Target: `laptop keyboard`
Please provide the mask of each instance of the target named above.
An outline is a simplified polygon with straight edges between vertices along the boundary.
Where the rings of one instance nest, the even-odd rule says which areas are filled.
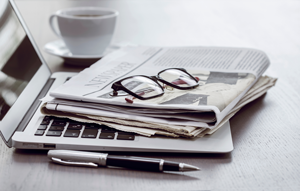
[[[42,121],[34,135],[39,136],[60,137],[77,138],[82,137],[80,138],[94,139],[99,138],[97,139],[124,140],[129,140],[133,141],[135,138],[135,134],[133,133],[124,132],[113,129],[105,125],[101,125],[89,123],[83,123],[75,121],[68,119],[58,118],[49,116],[45,116]]]

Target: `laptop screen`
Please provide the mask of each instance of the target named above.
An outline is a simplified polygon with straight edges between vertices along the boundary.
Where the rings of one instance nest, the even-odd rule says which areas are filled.
[[[11,137],[12,133],[13,133],[38,94],[49,77],[50,72],[46,65],[43,62],[42,58],[33,42],[28,30],[24,27],[24,23],[17,12],[8,0],[1,1],[6,3],[0,3],[0,27],[0,104],[0,130],[1,134],[6,140]]]
[[[12,10],[11,6],[8,6],[6,12],[0,17],[4,19],[3,20],[0,27],[0,51],[0,72],[0,120],[2,120],[6,114],[26,87],[28,83],[37,71],[42,64],[35,51],[32,45],[20,23],[16,15]]]

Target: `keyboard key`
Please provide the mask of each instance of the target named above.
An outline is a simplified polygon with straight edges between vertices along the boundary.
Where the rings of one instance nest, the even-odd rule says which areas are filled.
[[[129,135],[135,135],[135,133],[130,132],[118,131],[118,134]]]
[[[41,123],[41,125],[49,125],[51,120],[50,118],[44,118]]]
[[[48,131],[46,135],[47,136],[57,136],[57,137],[61,136],[62,132],[63,131]]]
[[[66,121],[62,121],[58,120],[60,121],[54,120],[52,124],[52,126],[65,126],[67,122]]]
[[[36,136],[42,136],[43,135],[45,131],[43,130],[37,130],[35,133]]]
[[[47,125],[40,125],[38,128],[38,130],[46,130],[47,129]]]
[[[118,130],[116,130],[105,125],[100,125],[101,129],[101,132],[108,132],[106,133],[110,132],[113,133],[117,131]]]
[[[64,134],[64,137],[74,137],[75,138],[79,136],[80,132],[80,130],[70,130],[68,128]]]
[[[66,118],[61,118],[57,117],[53,117],[51,118],[55,121],[68,121],[70,119]]]
[[[99,127],[103,129],[104,128],[111,128],[109,126],[102,124],[98,126],[101,126]]]
[[[117,140],[134,140],[135,139],[135,135],[132,133],[122,132],[118,132]]]
[[[72,120],[68,122],[71,124],[84,124],[82,122],[74,121]]]
[[[99,138],[100,139],[114,139],[115,135],[115,133],[106,132],[102,133],[104,132],[101,132]]]
[[[71,130],[81,130],[83,126],[83,124],[78,124],[70,123],[67,128]]]
[[[83,131],[82,138],[96,138],[97,134],[98,134],[98,130],[96,129],[86,129]]]
[[[49,130],[54,131],[63,131],[64,130],[64,126],[51,126]]]
[[[98,124],[91,123],[87,123],[85,127],[85,129],[98,129],[102,127]]]

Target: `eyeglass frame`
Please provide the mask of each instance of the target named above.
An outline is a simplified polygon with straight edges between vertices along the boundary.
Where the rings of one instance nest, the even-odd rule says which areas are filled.
[[[141,100],[146,100],[162,96],[165,92],[163,87],[158,83],[158,81],[162,82],[162,83],[174,88],[182,90],[194,89],[195,87],[199,86],[199,80],[198,80],[184,69],[185,68],[168,68],[161,71],[155,76],[137,75],[127,77],[113,83],[111,87],[113,90],[113,95],[111,96],[118,96],[118,91],[122,90],[123,91]],[[162,92],[162,93],[157,95],[145,98],[129,90],[121,84],[121,82],[127,79],[133,78],[134,77],[138,77],[138,76],[147,78],[153,81],[161,88]],[[174,69],[179,70],[189,75],[197,84],[193,86],[187,87],[181,87],[173,84],[160,78],[159,75],[167,70],[171,70],[169,69]]]

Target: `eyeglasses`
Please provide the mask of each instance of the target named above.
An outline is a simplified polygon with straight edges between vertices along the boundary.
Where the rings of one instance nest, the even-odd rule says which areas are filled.
[[[113,91],[113,96],[118,96],[118,91],[123,91],[127,93],[132,96],[141,100],[145,100],[155,98],[163,95],[165,85],[169,86],[177,89],[184,90],[192,89],[198,86],[199,78],[195,78],[184,69],[182,68],[169,68],[159,72],[156,76],[151,76],[137,75],[128,77],[113,83],[112,87]],[[164,87],[157,82],[159,81],[165,84]]]

